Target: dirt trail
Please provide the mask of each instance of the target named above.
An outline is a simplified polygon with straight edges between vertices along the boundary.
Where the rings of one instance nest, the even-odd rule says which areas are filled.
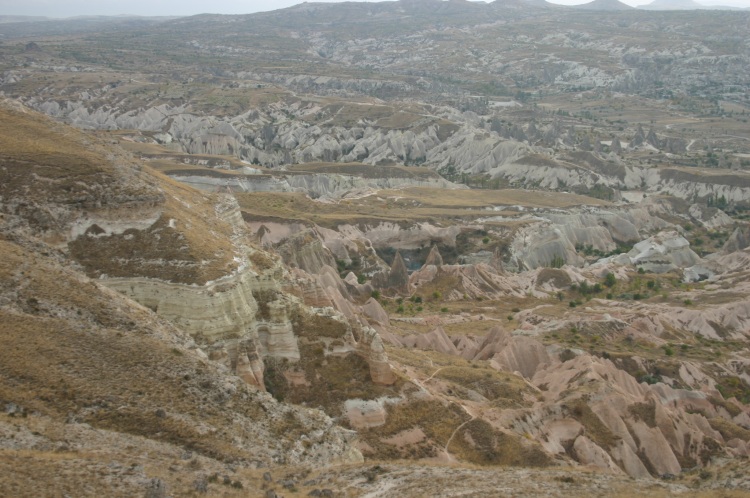
[[[471,418],[459,425],[453,432],[444,446],[444,451],[448,460],[454,462],[458,461],[450,455],[449,447],[456,434],[467,424],[478,418],[478,415],[474,414],[470,409],[463,404],[455,401],[440,393],[436,393],[429,390],[424,387],[424,383],[426,383],[433,379],[439,372],[447,367],[443,366],[434,371],[429,377],[420,382],[415,379],[412,379],[420,388],[434,396],[442,399],[448,402],[458,406]]]

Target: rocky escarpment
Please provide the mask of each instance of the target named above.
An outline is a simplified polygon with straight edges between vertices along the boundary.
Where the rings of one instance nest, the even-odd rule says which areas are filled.
[[[249,226],[264,246],[273,248],[282,255],[286,263],[314,274],[324,265],[354,272],[359,279],[370,279],[381,272],[385,278],[390,270],[384,260],[391,261],[397,250],[404,259],[407,271],[417,271],[429,258],[429,246],[438,251],[442,260],[451,264],[485,264],[495,268],[516,272],[543,267],[558,267],[566,264],[581,267],[593,261],[591,256],[625,253],[635,244],[654,234],[668,230],[683,230],[676,221],[699,224],[709,228],[725,225],[727,216],[720,210],[701,208],[667,197],[650,197],[636,204],[574,207],[566,210],[523,206],[487,206],[486,211],[490,215],[476,218],[470,223],[437,223],[433,221],[364,221],[358,224],[341,223],[333,228],[323,228],[311,222],[282,222],[277,219],[265,221],[258,216],[248,216]],[[682,268],[695,265],[698,261],[696,254],[691,261],[673,261],[673,266]],[[375,286],[384,288],[390,286],[378,279]],[[635,264],[632,260],[621,259],[620,264]]]
[[[27,456],[25,465],[54,466],[63,473],[56,478],[65,480],[69,472],[98,468],[97,478],[89,476],[90,486],[104,475],[117,479],[119,460],[136,456],[133,447],[146,460],[160,466],[183,455],[203,461],[202,465],[223,467],[228,460],[249,466],[289,463],[323,465],[335,462],[361,462],[361,455],[351,446],[352,434],[336,426],[331,418],[317,410],[286,406],[249,385],[218,363],[208,361],[188,334],[128,298],[88,278],[58,252],[34,238],[21,235],[6,218],[0,224],[3,236],[15,239],[0,241],[3,256],[0,266],[0,334],[3,339],[0,373],[4,380],[0,393],[4,413],[0,425],[0,453],[23,451]],[[140,469],[121,485],[140,494],[153,473]],[[53,463],[47,460],[47,448],[57,448],[59,453],[79,454],[71,468],[67,459]],[[191,471],[175,468],[180,478],[192,483]],[[286,421],[296,434],[283,430],[278,421]],[[13,427],[19,438],[7,438],[8,429]],[[299,438],[300,434],[308,435],[304,446]],[[148,458],[142,455],[143,447],[150,449]],[[27,431],[36,435],[30,438],[22,436]],[[42,363],[42,369],[28,367]],[[85,456],[91,450],[97,458]]]
[[[101,279],[102,283],[122,292],[173,322],[195,337],[212,359],[222,361],[244,379],[264,388],[264,358],[284,359],[294,362],[301,360],[301,353],[296,328],[303,327],[306,320],[315,319],[295,297],[286,293],[283,287],[292,283],[280,261],[262,251],[239,245],[235,257],[239,262],[236,272],[201,285],[188,285],[151,278],[125,277]],[[337,339],[344,341],[353,353],[364,356],[371,363],[373,371],[372,380],[380,382],[392,382],[376,332],[365,336],[363,341],[359,341],[350,333]],[[248,239],[239,211],[239,206],[235,205],[223,213],[223,218],[231,224],[237,241],[241,244]],[[234,200],[228,196],[225,201]]]
[[[105,129],[137,129],[151,134],[162,143],[192,154],[233,155],[247,162],[278,168],[297,163],[324,162],[359,162],[370,165],[387,164],[423,164],[451,179],[461,178],[461,174],[482,175],[520,187],[573,190],[581,192],[604,189],[614,198],[618,190],[642,190],[653,193],[661,192],[692,201],[724,198],[727,202],[746,203],[750,200],[750,183],[743,172],[695,173],[685,169],[649,167],[621,159],[616,152],[603,153],[600,144],[591,151],[590,140],[568,140],[559,123],[553,122],[543,129],[530,122],[525,133],[518,125],[516,133],[488,124],[473,113],[462,113],[450,107],[434,108],[430,117],[418,112],[408,114],[405,128],[364,118],[352,123],[342,117],[349,112],[366,115],[368,111],[353,103],[325,107],[313,102],[298,101],[288,105],[276,104],[236,116],[203,116],[186,106],[174,107],[163,105],[150,108],[126,111],[106,106],[99,108],[93,102],[71,101],[63,103],[30,99],[28,104],[48,114],[86,128]],[[406,184],[436,185],[441,182],[387,178],[375,181],[335,175],[299,175],[280,180],[258,175],[220,178],[201,175],[181,175],[181,179],[200,188],[231,188],[240,191],[282,191],[299,188],[317,196],[339,196],[343,189],[356,187],[391,187]],[[555,146],[572,151],[567,156],[554,153]]]

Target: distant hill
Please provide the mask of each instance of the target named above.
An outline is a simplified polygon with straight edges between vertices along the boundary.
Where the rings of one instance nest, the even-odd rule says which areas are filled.
[[[638,9],[653,10],[693,10],[707,8],[693,0],[655,0],[648,4],[639,6]]]
[[[594,0],[588,3],[579,5],[575,5],[574,8],[588,10],[613,11],[634,10],[634,8],[618,0]]]
[[[551,7],[559,7],[558,5],[550,3],[545,0],[495,0],[489,4],[494,8],[528,8],[529,6],[536,7],[544,8]]]
[[[40,16],[22,16],[4,15],[0,15],[0,24],[12,23],[19,22],[29,22],[42,21],[49,20],[49,18]]]

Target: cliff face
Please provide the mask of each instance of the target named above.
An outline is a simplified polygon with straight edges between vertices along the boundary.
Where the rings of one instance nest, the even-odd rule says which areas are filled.
[[[314,316],[298,298],[285,292],[284,287],[297,287],[294,280],[278,258],[261,250],[247,246],[249,237],[237,205],[232,197],[221,197],[222,203],[215,211],[215,227],[227,226],[226,231],[230,233],[236,269],[231,273],[201,284],[163,281],[158,274],[145,278],[141,276],[109,278],[102,278],[101,283],[121,292],[166,318],[192,335],[209,354],[211,358],[222,362],[243,379],[264,389],[264,358],[271,358],[299,362],[304,352],[299,348],[298,329]],[[358,339],[350,333],[339,339],[344,341],[351,354],[363,357],[370,366],[372,382],[391,384],[393,380],[379,336],[370,329]],[[310,257],[295,253],[302,266],[314,266]],[[87,242],[95,247],[107,239],[106,234]],[[350,327],[346,318],[339,316],[346,324]],[[307,355],[318,353],[307,350]]]

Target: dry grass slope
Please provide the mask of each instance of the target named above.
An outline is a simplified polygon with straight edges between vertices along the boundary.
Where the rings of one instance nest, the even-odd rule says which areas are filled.
[[[70,223],[83,216],[101,212],[108,217],[156,210],[162,214],[157,222],[146,230],[128,230],[118,235],[103,236],[93,226],[86,235],[70,243],[71,255],[84,266],[90,276],[149,277],[189,284],[201,284],[228,274],[235,268],[231,226],[216,215],[215,208],[219,198],[199,192],[139,164],[122,151],[104,143],[95,136],[54,122],[35,113],[0,105],[0,185],[1,209],[8,214],[20,216],[36,231],[56,242],[65,241]],[[49,238],[49,232],[58,234]]]

